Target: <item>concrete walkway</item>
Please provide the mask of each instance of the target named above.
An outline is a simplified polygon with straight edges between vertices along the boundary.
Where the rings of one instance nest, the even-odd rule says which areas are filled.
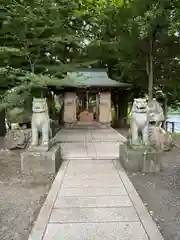
[[[47,198],[41,210],[32,230],[29,240],[164,240],[137,193],[118,160],[113,160],[109,158],[110,160],[81,159],[74,161],[74,159],[63,162],[54,182]]]

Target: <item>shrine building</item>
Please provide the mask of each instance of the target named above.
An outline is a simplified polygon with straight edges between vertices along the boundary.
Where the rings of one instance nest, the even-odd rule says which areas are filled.
[[[79,123],[93,124],[99,123],[106,127],[110,126],[112,121],[112,109],[113,99],[122,98],[122,103],[127,97],[127,93],[131,86],[130,84],[124,83],[117,81],[113,80],[109,78],[105,69],[94,69],[89,68],[85,69],[81,69],[75,72],[68,72],[64,80],[65,84],[63,92],[64,93],[63,116],[63,121],[66,127],[72,127]],[[118,115],[125,115],[125,113],[122,114],[122,111],[119,111]]]

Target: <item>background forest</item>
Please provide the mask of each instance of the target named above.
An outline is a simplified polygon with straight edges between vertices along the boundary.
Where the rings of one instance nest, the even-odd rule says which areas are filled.
[[[98,0],[3,0],[0,6],[0,70],[1,122],[4,122],[4,110],[22,106],[27,108],[36,89],[43,89],[55,87],[60,90],[66,84],[63,80],[65,75],[68,71],[74,70],[80,67],[90,67],[107,68],[109,77],[116,80],[133,84],[133,90],[129,100],[130,101],[141,93],[148,93],[150,98],[161,95],[167,96],[168,104],[173,111],[178,111],[180,98],[180,1],[174,0]]]

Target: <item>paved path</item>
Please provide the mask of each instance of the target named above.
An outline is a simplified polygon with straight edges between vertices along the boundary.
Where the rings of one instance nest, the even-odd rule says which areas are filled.
[[[120,151],[112,149],[112,146],[123,140],[120,135],[115,132],[111,129],[92,132],[94,130],[82,131],[80,134],[80,130],[63,130],[56,138],[59,142],[70,143],[72,147],[68,149],[67,154],[72,150],[73,154],[66,156],[69,160],[63,161],[62,165],[58,173],[47,198],[41,210],[32,230],[29,240],[163,240],[160,233],[133,186],[120,164],[118,160],[114,160],[118,155]],[[77,150],[74,146],[79,139],[79,144],[86,143],[98,144],[95,156],[84,159],[87,155],[88,150],[81,152],[85,148],[83,144],[78,151],[82,153],[78,160],[74,158]],[[106,143],[93,140],[99,140],[94,137],[99,135],[100,141],[103,134],[105,140],[109,139],[108,132],[112,137],[110,142],[102,148],[102,144]],[[95,157],[101,159],[106,156],[111,160],[95,160]],[[63,132],[67,132],[66,133],[62,139]],[[104,152],[104,155],[99,155]],[[87,135],[89,140],[87,142]],[[107,154],[109,150],[110,154]]]
[[[115,159],[119,158],[119,142],[124,142],[127,140],[123,136],[111,128],[107,129],[70,129],[72,130],[63,129],[56,134],[54,141],[61,143],[62,155],[63,160],[77,160],[81,159],[85,160],[110,159]]]
[[[56,142],[72,143],[79,142],[118,142],[127,140],[120,134],[113,129],[111,128],[107,128],[109,129],[63,129],[58,132],[55,137],[56,138]]]

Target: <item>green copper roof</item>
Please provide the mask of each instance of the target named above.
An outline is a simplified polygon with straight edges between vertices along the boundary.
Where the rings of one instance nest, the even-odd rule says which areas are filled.
[[[68,72],[66,77],[64,79],[68,86],[71,85],[77,87],[129,87],[132,85],[125,83],[124,83],[110,79],[107,74],[107,72],[103,69],[84,69],[74,72]]]

